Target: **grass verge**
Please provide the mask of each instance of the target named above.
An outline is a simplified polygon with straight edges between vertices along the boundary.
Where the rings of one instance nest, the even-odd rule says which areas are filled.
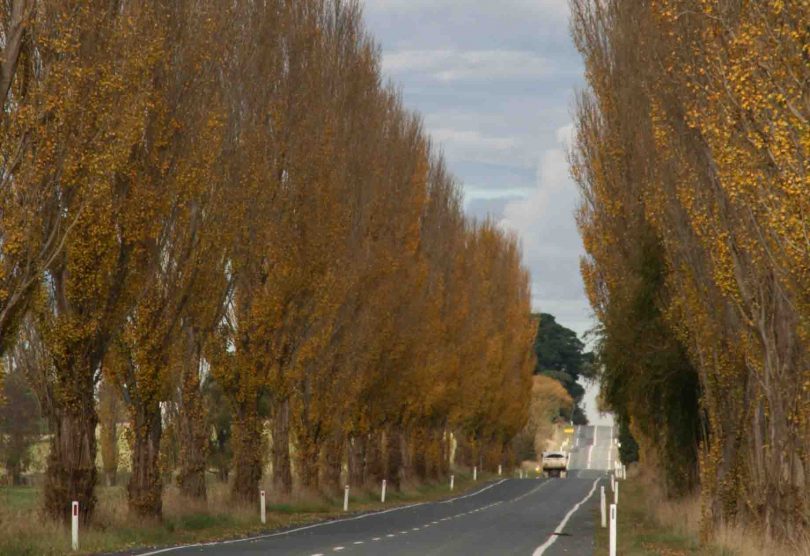
[[[659,555],[664,556],[701,555],[730,556],[736,553],[723,548],[701,546],[696,532],[698,528],[689,521],[699,519],[699,505],[694,509],[691,501],[683,501],[682,514],[670,514],[676,522],[661,519],[658,496],[650,492],[641,480],[629,479],[620,482],[619,493],[619,504],[617,510],[617,554],[632,556],[646,556]],[[609,547],[608,528],[597,527],[595,556],[609,555]],[[614,499],[608,485],[605,490],[609,505]],[[596,522],[601,524],[598,507]]]
[[[258,499],[255,508],[230,505],[227,484],[211,483],[206,503],[192,503],[181,498],[175,487],[167,487],[164,496],[164,515],[162,520],[151,522],[132,519],[127,511],[125,486],[97,487],[98,507],[93,525],[80,530],[80,552],[70,552],[70,532],[68,527],[45,519],[41,515],[41,490],[34,487],[0,487],[0,555],[19,556],[104,553],[243,537],[278,529],[346,516],[342,511],[343,497],[329,497],[317,494],[301,495],[282,500],[267,500],[267,525],[259,523]],[[484,484],[491,476],[480,476],[476,483],[470,475],[456,474],[455,491],[451,493],[447,482],[404,485],[400,492],[388,490],[385,505],[379,502],[379,492],[374,489],[362,490],[351,496],[349,507],[351,513],[371,511],[419,501],[426,501],[460,495]]]
[[[621,482],[617,526],[617,553],[623,556],[648,555],[676,556],[683,555],[734,556],[810,556],[810,540],[787,546],[773,541],[766,540],[754,529],[732,524],[720,524],[716,526],[710,543],[701,544],[699,540],[701,520],[701,502],[698,494],[675,500],[666,499],[657,487],[654,477],[639,475],[636,469],[630,479]],[[596,556],[608,555],[608,528],[597,527]],[[612,493],[606,492],[608,500],[614,499]],[[597,524],[601,518],[597,507]]]

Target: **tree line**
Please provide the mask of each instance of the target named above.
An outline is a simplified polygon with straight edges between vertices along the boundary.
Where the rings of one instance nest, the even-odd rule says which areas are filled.
[[[422,128],[419,117],[403,108],[398,92],[381,78],[379,49],[364,28],[358,2],[337,0],[111,2],[107,0],[13,0],[2,3],[0,78],[0,344],[7,373],[23,373],[46,417],[50,438],[43,502],[47,516],[67,520],[71,500],[79,500],[82,520],[90,520],[95,506],[97,428],[102,417],[101,444],[109,447],[110,421],[119,397],[128,420],[132,471],[127,488],[129,509],[137,515],[159,517],[162,509],[161,439],[169,419],[177,442],[176,481],[185,497],[205,498],[213,412],[227,406],[232,494],[235,501],[254,501],[268,462],[276,492],[288,495],[294,488],[337,490],[343,477],[356,486],[368,481],[435,478],[447,473],[454,439],[459,464],[493,466],[510,461],[510,439],[526,424],[533,366],[529,281],[515,237],[491,223],[465,218],[458,186]],[[221,405],[212,409],[203,394],[214,385]]]
[[[583,193],[579,222],[587,253],[581,268],[600,326],[603,396],[638,441],[641,460],[662,470],[671,494],[700,487],[704,501],[703,533],[728,520],[781,540],[796,541],[808,533],[810,493],[810,244],[808,240],[810,123],[810,8],[806,2],[740,2],[669,0],[645,3],[573,1],[573,35],[585,61],[588,86],[577,102],[578,141],[572,155],[572,169]]]

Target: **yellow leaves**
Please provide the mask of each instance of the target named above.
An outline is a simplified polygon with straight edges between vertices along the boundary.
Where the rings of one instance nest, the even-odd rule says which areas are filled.
[[[647,12],[609,2],[610,20],[592,28],[579,28],[579,41],[594,50],[587,63],[595,99],[580,106],[580,125],[595,129],[579,135],[580,169],[576,174],[590,201],[578,214],[588,258],[581,266],[589,296],[600,319],[607,318],[633,275],[637,245],[650,225],[661,245],[667,266],[664,286],[657,292],[669,323],[690,352],[691,359],[701,372],[704,407],[714,433],[708,442],[709,456],[701,461],[704,488],[733,512],[742,491],[753,500],[763,495],[745,479],[749,473],[768,483],[755,464],[763,447],[772,466],[788,465],[791,457],[807,458],[806,448],[798,446],[776,453],[776,429],[800,437],[810,409],[801,388],[808,365],[807,319],[810,312],[810,245],[808,241],[809,188],[807,86],[810,70],[806,62],[808,5],[770,1],[742,11],[712,0],[662,0],[651,3]],[[733,457],[739,463],[720,483],[715,475],[734,436],[730,415],[748,427],[765,432],[761,447],[744,444]],[[792,483],[783,487],[798,494],[793,501],[806,510],[806,491]],[[614,140],[626,147],[620,159],[612,155]],[[762,405],[753,418],[745,400]],[[804,407],[796,414],[785,408]]]

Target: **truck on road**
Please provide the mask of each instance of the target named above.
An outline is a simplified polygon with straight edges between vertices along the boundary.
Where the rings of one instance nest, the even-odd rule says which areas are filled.
[[[549,477],[559,477],[564,478],[567,476],[568,456],[568,452],[558,451],[551,451],[549,452],[543,452],[541,464],[544,476]]]

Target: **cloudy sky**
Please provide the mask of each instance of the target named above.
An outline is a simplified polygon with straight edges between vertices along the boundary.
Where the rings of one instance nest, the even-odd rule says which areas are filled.
[[[479,217],[490,216],[518,233],[523,245],[524,261],[532,272],[533,309],[554,314],[560,323],[582,334],[592,326],[591,313],[584,294],[578,266],[582,248],[573,217],[578,195],[567,171],[566,146],[572,135],[572,110],[574,91],[583,85],[582,62],[569,36],[567,0],[365,0],[365,17],[368,26],[382,47],[384,73],[401,88],[406,105],[420,112],[435,143],[442,148],[451,169],[463,184],[467,213]],[[592,417],[594,404],[591,391],[585,399]]]

